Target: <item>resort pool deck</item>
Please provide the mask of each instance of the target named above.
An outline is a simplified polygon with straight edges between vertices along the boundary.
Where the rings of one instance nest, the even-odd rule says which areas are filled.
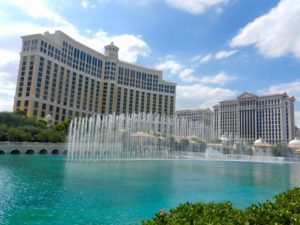
[[[153,217],[154,213],[164,208],[168,209],[176,206],[180,203],[188,202],[231,201],[237,207],[243,208],[253,203],[264,201],[281,192],[300,185],[300,163],[269,163],[192,160],[130,161],[71,162],[67,161],[65,157],[61,156],[27,155],[1,155],[0,160],[0,224],[123,224],[140,224],[141,220]]]

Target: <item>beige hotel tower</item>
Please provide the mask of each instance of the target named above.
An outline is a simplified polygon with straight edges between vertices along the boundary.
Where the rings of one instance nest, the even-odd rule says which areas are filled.
[[[96,113],[106,114],[110,114],[114,113],[119,114],[125,113],[130,114],[142,112],[149,113],[155,113],[167,115],[173,115],[175,110],[176,84],[162,80],[162,71],[146,68],[118,60],[118,47],[112,44],[105,46],[105,54],[100,53],[76,41],[61,31],[57,31],[53,34],[48,33],[30,35],[22,37],[22,48],[14,106],[14,110],[21,109],[25,111],[28,116],[36,116],[41,119],[50,114],[51,114],[55,122],[60,122],[67,118],[92,115]]]

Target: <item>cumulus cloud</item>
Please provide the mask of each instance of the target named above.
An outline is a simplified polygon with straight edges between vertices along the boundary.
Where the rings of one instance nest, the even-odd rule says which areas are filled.
[[[166,70],[170,71],[171,74],[177,74],[181,72],[184,68],[183,65],[182,65],[178,62],[172,59],[168,59],[155,66],[156,69],[161,70]]]
[[[180,70],[179,77],[180,79],[185,82],[198,82],[199,80],[199,78],[194,75],[194,72],[196,72],[192,69],[188,68],[184,68],[181,72]]]
[[[186,1],[178,0],[166,0],[166,4],[170,6],[187,12],[193,14],[202,14],[210,8],[216,6],[220,5],[220,4],[228,2],[228,0],[190,0]]]
[[[88,8],[89,4],[89,2],[84,0],[81,2],[81,6],[85,9]]]
[[[219,51],[213,54],[199,55],[194,56],[191,60],[191,62],[194,62],[202,64],[206,63],[214,59],[217,60],[225,59],[230,57],[231,56],[232,56],[238,52],[238,50],[228,50],[230,51],[222,50],[224,51]]]
[[[237,53],[239,51],[237,50],[231,50],[229,51],[220,51],[215,54],[215,59],[224,59],[229,57]]]
[[[234,76],[230,76],[225,74],[225,72],[221,72],[217,74],[212,76],[205,76],[199,79],[200,84],[201,83],[208,84],[215,84],[224,85],[231,81],[235,80],[237,78]]]
[[[29,0],[31,1],[25,0],[11,0],[10,3],[17,7],[27,14],[29,16],[36,19],[47,19],[53,22],[57,23],[66,24],[70,24],[53,10],[51,8],[44,0]]]
[[[283,56],[291,53],[292,54],[300,59],[300,0],[281,0],[276,7],[272,8],[268,13],[262,16],[257,18],[253,21],[248,24],[243,28],[239,32],[231,41],[230,45],[233,47],[241,47],[250,45],[254,45],[264,56],[274,58]]]
[[[237,79],[235,78],[237,77],[228,75],[224,72],[221,72],[217,74],[208,76],[201,76],[195,75],[195,70],[184,65],[180,63],[174,59],[166,59],[166,60],[157,65],[156,66],[155,68],[160,70],[164,70],[169,72],[173,75],[175,75],[183,81],[188,83],[195,82],[203,84],[209,84],[224,85],[228,83],[228,82]]]
[[[36,22],[8,23],[4,23],[0,24],[0,29],[5,31],[0,34],[1,38],[16,38],[16,46],[20,46],[20,40],[19,36],[29,34],[38,33],[42,33],[46,31],[53,32],[56,30],[61,30],[78,41],[98,51],[103,52],[103,47],[113,41],[120,49],[119,53],[120,59],[132,63],[136,62],[139,56],[143,57],[147,57],[151,52],[150,48],[140,35],[126,34],[112,35],[100,29],[94,32],[90,32],[87,36],[83,34],[73,25],[64,19],[53,10],[42,0],[24,1],[26,0],[14,0],[9,3],[24,11],[29,16],[36,19],[45,18],[53,23],[49,26],[41,25],[37,19]],[[87,6],[89,5],[86,0]]]
[[[204,56],[199,59],[200,64],[201,63],[205,63],[211,60],[212,59],[212,55],[210,54],[208,54]]]
[[[269,94],[280,93],[286,92],[288,95],[293,96],[297,99],[296,100],[300,102],[300,79],[287,83],[282,83],[270,86],[269,88],[264,90],[260,90],[259,93]]]
[[[202,84],[195,84],[193,85],[178,85],[176,91],[177,91],[176,102],[176,108],[178,109],[195,108],[202,108],[211,107],[221,101],[226,99],[230,99],[236,96],[237,95],[237,91],[228,89],[218,88],[214,88],[206,86]]]
[[[94,8],[97,6],[94,4],[90,4],[90,2],[86,0],[82,0],[84,1],[81,1],[81,6],[85,9],[90,8]]]
[[[260,89],[259,94],[276,94],[285,92],[290,96],[294,96],[297,102],[300,102],[300,79],[294,81],[286,83],[282,83],[270,86],[268,89],[261,90]],[[298,127],[300,127],[300,111],[295,111],[295,122]]]

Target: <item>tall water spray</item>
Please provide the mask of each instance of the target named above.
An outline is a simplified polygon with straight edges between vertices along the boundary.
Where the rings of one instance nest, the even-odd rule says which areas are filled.
[[[194,136],[191,127],[198,127],[203,125],[201,123],[176,117],[162,116],[155,114],[150,114],[141,113],[130,115],[97,115],[87,118],[75,118],[72,122],[69,129],[68,146],[68,160],[88,160],[123,159],[168,159],[187,158],[189,152],[205,152],[206,144],[202,142],[199,138]]]

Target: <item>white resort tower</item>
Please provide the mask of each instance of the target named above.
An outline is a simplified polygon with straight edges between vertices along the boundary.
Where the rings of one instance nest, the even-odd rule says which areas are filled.
[[[259,96],[246,92],[233,100],[219,102],[219,104],[214,106],[214,131],[215,139],[218,139],[222,135],[227,136],[230,140],[237,141],[248,141],[253,142],[259,138],[261,138],[266,142],[273,145],[282,142],[282,141],[286,143],[294,138],[295,133],[294,106],[295,98],[287,95],[286,93],[261,96]]]

